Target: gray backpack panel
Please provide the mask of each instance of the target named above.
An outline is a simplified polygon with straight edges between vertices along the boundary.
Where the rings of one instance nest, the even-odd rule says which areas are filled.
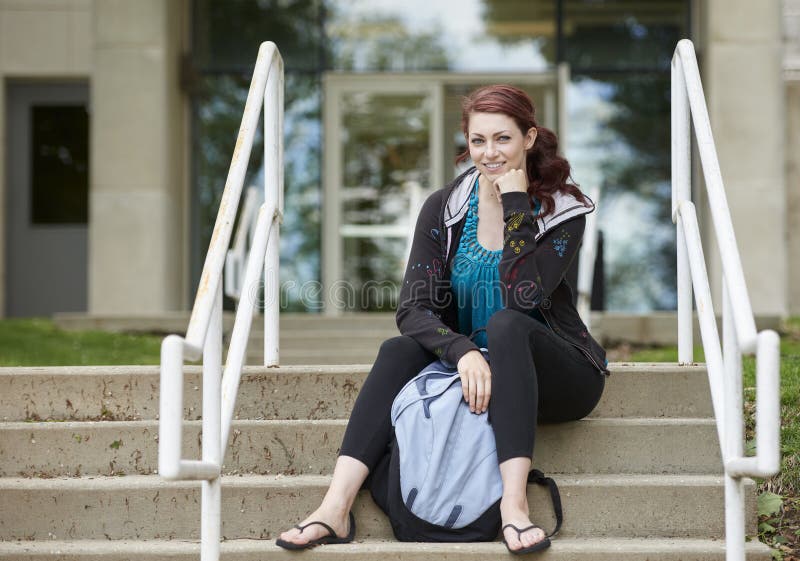
[[[462,528],[473,522],[502,497],[502,482],[499,469],[494,435],[486,413],[473,414],[464,400],[459,376],[455,368],[445,366],[441,361],[436,361],[407,383],[394,400],[391,415],[400,457],[400,487],[406,507],[416,516],[433,524],[455,529]]]

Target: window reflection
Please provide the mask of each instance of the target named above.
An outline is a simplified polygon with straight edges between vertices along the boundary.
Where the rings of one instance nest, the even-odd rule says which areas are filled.
[[[563,6],[564,18],[564,59],[577,71],[588,69],[635,69],[644,70],[656,68],[668,69],[674,48],[678,41],[687,35],[688,0],[669,0],[653,2],[638,0],[564,0]]]
[[[192,90],[194,114],[193,291],[196,285],[233,150],[258,44],[265,39],[276,41],[286,62],[285,162],[286,214],[282,231],[282,280],[320,280],[320,253],[323,75],[329,71],[370,73],[445,72],[469,73],[539,72],[565,60],[570,66],[572,83],[568,90],[568,144],[564,149],[573,166],[575,179],[585,187],[600,185],[604,188],[599,217],[605,233],[607,307],[618,312],[674,308],[674,235],[669,215],[669,61],[678,39],[688,36],[689,0],[436,0],[273,0],[194,0],[193,68],[202,77]],[[342,190],[367,188],[372,197],[353,197],[343,208],[347,222],[368,223],[386,200],[399,193],[402,180],[390,175],[407,169],[426,170],[429,122],[412,120],[419,107],[398,105],[407,114],[392,120],[376,104],[353,109],[345,126],[351,137],[343,144],[345,180]],[[345,273],[355,279],[388,278],[396,263],[398,238],[378,243],[352,238],[345,242]],[[448,86],[443,93],[447,167],[461,147],[457,105],[463,88]],[[249,168],[248,181],[260,181],[262,155],[260,131]],[[304,310],[304,305],[289,293],[290,309]],[[540,92],[531,91],[541,113],[544,106]],[[399,206],[388,206],[385,214],[397,216]],[[405,127],[402,134],[390,127]]]
[[[596,75],[580,77],[573,82],[569,94],[570,121],[581,125],[572,127],[568,150],[576,179],[585,187],[601,185],[602,191],[598,217],[605,243],[606,303],[608,309],[635,312],[676,309],[675,239],[670,214],[670,136],[669,77],[658,74],[625,76]]]
[[[431,70],[507,72],[544,70],[554,59],[546,59],[542,51],[554,31],[554,24],[548,13],[534,6],[551,2],[539,2],[495,0],[438,0],[433,3],[428,0],[353,0],[346,2],[330,2],[326,28],[334,52],[333,69],[362,72],[373,71],[402,71]]]

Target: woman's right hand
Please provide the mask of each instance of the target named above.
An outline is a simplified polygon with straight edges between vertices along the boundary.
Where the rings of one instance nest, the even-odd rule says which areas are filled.
[[[457,369],[460,376],[465,401],[469,403],[470,411],[474,413],[482,413],[487,410],[491,394],[491,369],[479,350],[471,350],[462,356],[457,365]]]

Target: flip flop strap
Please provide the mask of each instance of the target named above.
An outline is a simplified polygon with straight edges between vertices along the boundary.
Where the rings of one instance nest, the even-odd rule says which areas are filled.
[[[307,527],[314,525],[319,525],[325,528],[329,532],[330,536],[336,539],[339,539],[335,531],[327,524],[323,522],[319,521],[312,521],[307,524],[302,526],[298,525],[296,527],[302,533]]]
[[[509,523],[502,527],[501,532],[504,532],[506,528],[511,528],[518,533],[518,538],[521,542],[521,534],[532,529],[539,529],[544,531],[540,526],[533,524],[529,526],[522,529],[518,528],[513,524]],[[545,536],[548,537],[550,536]]]
[[[546,535],[546,537],[552,537],[558,533],[563,523],[563,517],[562,506],[558,487],[553,479],[544,475],[540,470],[532,469],[529,474],[528,479],[528,483],[534,483],[538,485],[547,486],[550,492],[552,502],[556,517],[556,527],[552,532]]]

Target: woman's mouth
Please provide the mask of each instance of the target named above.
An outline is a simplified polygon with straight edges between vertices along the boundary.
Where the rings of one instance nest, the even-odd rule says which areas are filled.
[[[496,171],[500,169],[503,165],[502,161],[501,163],[485,163],[484,165],[488,171]]]

